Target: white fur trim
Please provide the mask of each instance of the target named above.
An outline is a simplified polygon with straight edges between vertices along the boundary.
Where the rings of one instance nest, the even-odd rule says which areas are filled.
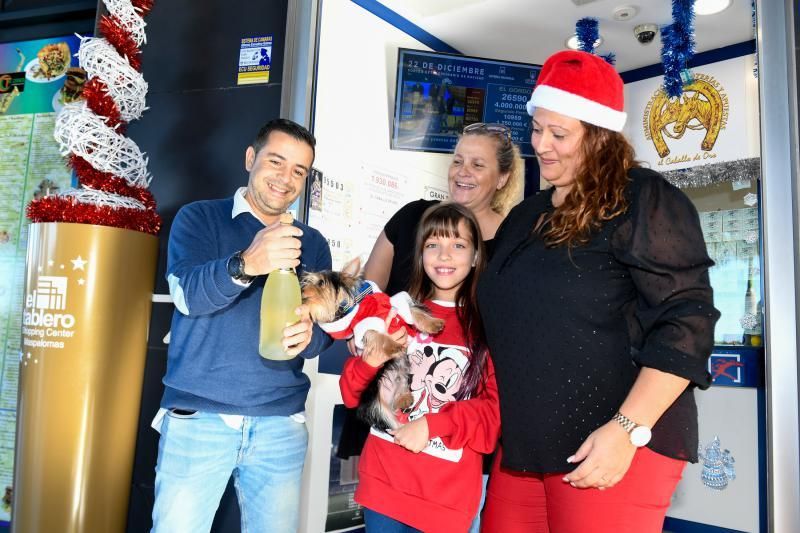
[[[363,337],[367,331],[376,331],[379,333],[386,333],[385,321],[383,319],[376,317],[367,317],[355,325],[353,329],[354,333],[354,339],[356,346],[360,349],[364,349]]]
[[[411,307],[413,300],[407,292],[403,291],[393,295],[390,299],[391,306],[396,310],[398,315],[408,324],[413,325],[413,317],[411,313]]]
[[[339,319],[329,323],[320,323],[319,326],[324,331],[328,333],[334,333],[346,330],[349,326],[357,312],[360,304],[356,304],[348,313]]]
[[[622,131],[628,114],[623,111],[619,111],[583,97],[548,85],[539,85],[534,90],[530,100],[525,104],[529,115],[533,116],[536,107],[540,107],[617,132]]]

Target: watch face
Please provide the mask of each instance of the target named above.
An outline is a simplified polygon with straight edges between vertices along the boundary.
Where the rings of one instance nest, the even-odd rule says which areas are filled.
[[[637,447],[641,447],[647,444],[650,440],[652,435],[649,427],[643,426],[638,426],[632,430],[630,434],[630,439],[632,444]]]
[[[228,273],[232,278],[238,279],[244,274],[242,260],[240,254],[235,254],[230,257],[227,263],[227,267]]]

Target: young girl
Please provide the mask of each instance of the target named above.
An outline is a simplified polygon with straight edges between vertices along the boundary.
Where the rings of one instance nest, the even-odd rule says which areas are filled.
[[[451,203],[442,203],[426,211],[418,232],[410,291],[412,297],[424,303],[436,317],[446,320],[444,329],[436,336],[417,335],[411,340],[408,350],[412,375],[410,382],[414,401],[408,412],[409,422],[391,434],[372,429],[362,453],[359,465],[359,485],[354,499],[364,507],[367,532],[466,532],[477,512],[482,490],[482,454],[493,452],[499,432],[498,396],[493,367],[486,348],[475,297],[476,283],[485,263],[483,245],[477,221],[465,207]],[[386,354],[366,353],[346,361],[340,380],[340,386],[345,405],[352,408],[358,405],[361,394],[388,358]]]

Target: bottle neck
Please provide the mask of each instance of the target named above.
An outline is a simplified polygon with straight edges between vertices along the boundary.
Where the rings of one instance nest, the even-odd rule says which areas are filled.
[[[289,226],[293,225],[293,220],[291,216],[288,212],[281,215],[279,219],[279,226]],[[296,274],[295,268],[282,268],[275,271],[275,272],[287,274],[289,273]]]

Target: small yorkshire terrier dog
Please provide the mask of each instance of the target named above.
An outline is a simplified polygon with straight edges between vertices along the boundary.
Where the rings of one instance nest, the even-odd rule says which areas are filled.
[[[311,319],[335,339],[345,339],[353,335],[357,348],[386,354],[391,357],[381,369],[362,395],[357,411],[358,416],[366,423],[382,431],[399,428],[401,424],[398,417],[413,404],[413,398],[409,387],[410,379],[410,370],[408,358],[403,345],[396,342],[388,335],[385,320],[392,308],[398,312],[388,327],[388,334],[403,328],[412,336],[418,331],[433,335],[440,332],[444,325],[444,321],[433,317],[425,307],[415,301],[404,291],[391,297],[381,292],[374,283],[362,279],[359,275],[360,261],[356,258],[345,266],[342,271],[324,271],[305,274],[301,282],[304,303],[309,307]]]

